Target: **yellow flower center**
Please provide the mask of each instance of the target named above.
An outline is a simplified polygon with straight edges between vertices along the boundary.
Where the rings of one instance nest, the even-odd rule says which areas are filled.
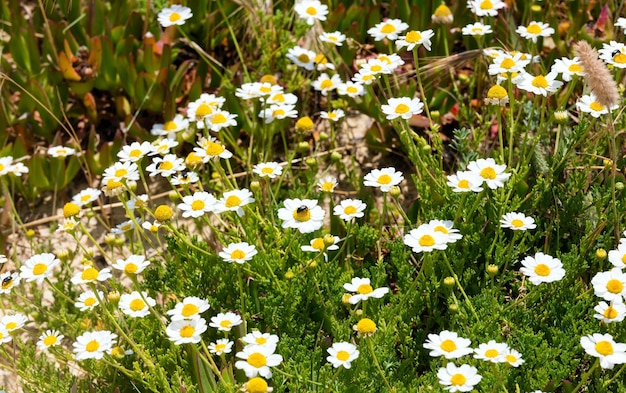
[[[502,86],[498,85],[493,85],[488,91],[487,96],[488,98],[492,98],[501,99],[507,97],[507,91]]]
[[[395,26],[389,23],[386,23],[386,24],[382,26],[381,31],[384,34],[390,34],[395,32],[396,30]]]
[[[395,109],[395,113],[400,114],[405,114],[405,113],[409,112],[410,109],[408,105],[404,104],[399,104]]]
[[[93,298],[88,298],[84,300],[84,302],[85,306],[90,307],[96,304],[96,298],[91,297]]]
[[[4,170],[5,168],[6,167],[2,164],[0,164],[0,172]]]
[[[369,284],[360,284],[356,291],[359,294],[368,294],[374,291],[371,285]]]
[[[506,57],[501,63],[500,66],[505,69],[508,70],[515,66],[516,64],[516,62],[510,58]]]
[[[53,335],[51,335],[44,338],[43,343],[46,347],[52,346],[52,345],[56,344],[57,340],[57,337]]]
[[[5,326],[6,330],[10,331],[13,330],[17,327],[17,323],[12,321],[12,322],[7,323]]]
[[[88,267],[82,272],[81,277],[83,280],[88,281],[93,281],[97,279],[98,275],[98,270],[92,267]]]
[[[307,206],[303,208],[299,208],[294,211],[293,216],[294,219],[299,222],[305,222],[310,220],[311,216],[310,210]]]
[[[321,186],[321,188],[323,191],[330,192],[332,191],[334,187],[334,183],[332,182],[324,182]]]
[[[175,12],[174,11],[171,15],[170,13],[169,19],[171,22],[175,22],[181,19],[181,15]]]
[[[597,343],[596,342],[595,348],[597,352],[601,355],[606,356],[610,355],[614,353],[613,347],[611,343],[607,341],[601,341]]]
[[[267,341],[268,340],[264,337],[257,337],[255,340],[256,343],[260,345],[264,345]]]
[[[127,263],[124,268],[124,272],[127,274],[134,274],[137,272],[138,268],[138,267],[136,264],[132,263]]]
[[[603,316],[608,319],[613,319],[617,317],[618,315],[618,313],[616,309],[611,306],[610,307],[609,307],[603,312]]]
[[[356,213],[357,211],[356,207],[352,206],[348,206],[344,209],[344,213],[348,215],[351,215]]]
[[[145,308],[145,304],[143,300],[136,298],[138,299],[134,299],[130,302],[129,307],[132,311],[139,311],[144,309]]]
[[[434,14],[437,17],[447,17],[447,16],[451,15],[451,11],[449,7],[444,4],[441,4],[435,9]]]
[[[357,331],[361,334],[371,334],[375,332],[377,328],[375,322],[372,320],[368,318],[364,318],[360,320],[359,321],[356,326]]]
[[[347,351],[341,350],[337,352],[336,357],[338,360],[343,361],[347,361],[350,357],[350,355]]]
[[[452,352],[456,350],[457,348],[455,342],[449,339],[446,339],[448,340],[444,340],[440,345],[440,348],[445,351],[448,352]]]
[[[621,53],[619,53],[613,57],[613,61],[617,63],[622,63],[620,64],[626,63],[626,55],[620,52]]]
[[[542,88],[546,88],[550,85],[549,84],[547,80],[544,76],[540,75],[532,79],[531,84],[535,87]]]
[[[255,377],[251,379],[246,383],[246,392],[251,393],[266,393],[268,390],[268,386],[267,382],[263,379],[259,377]]]
[[[542,32],[542,30],[541,26],[535,23],[531,23],[526,29],[529,34],[538,35]]]
[[[240,205],[242,201],[239,197],[235,195],[232,195],[228,197],[225,202],[225,206],[228,208],[231,208],[236,207]]]
[[[122,183],[113,179],[109,179],[107,182],[106,187],[111,190],[114,189],[118,188],[122,186]]]
[[[169,161],[162,161],[159,166],[159,169],[165,171],[170,170],[173,168],[173,164]]]
[[[435,244],[435,240],[432,236],[428,235],[422,235],[418,241],[418,244],[419,242],[420,246],[427,247],[433,246]]]
[[[199,312],[199,308],[194,304],[185,304],[182,309],[181,311],[181,315],[186,318],[194,315],[198,313]]]
[[[614,294],[620,293],[623,291],[624,287],[622,282],[617,279],[612,279],[607,282],[606,287],[608,291]]]
[[[525,223],[521,220],[519,219],[514,219],[511,221],[511,225],[516,228],[519,228],[523,226],[524,224]]]
[[[126,176],[128,172],[126,169],[122,168],[121,169],[117,169],[114,174],[114,176],[119,178],[122,177]]]
[[[190,325],[185,325],[187,326],[182,327],[180,331],[180,336],[184,338],[188,338],[193,336],[195,332],[195,331],[194,327]]]
[[[306,12],[307,14],[312,16],[317,15],[317,10],[316,8],[311,6],[306,9]]]
[[[310,61],[310,57],[306,54],[302,53],[304,54],[300,54],[297,58],[300,62],[305,63],[309,63]]]
[[[377,180],[378,183],[384,185],[389,184],[393,181],[392,180],[391,176],[387,174],[382,174],[384,175],[379,176]]]
[[[458,373],[454,375],[453,375],[450,380],[453,386],[461,386],[465,384],[467,380],[467,378],[462,374]]]
[[[353,94],[354,94],[358,93],[358,89],[357,88],[353,86],[350,86],[346,88],[346,92]]]
[[[201,200],[196,200],[192,202],[191,207],[193,211],[203,210],[205,206],[205,202]]]
[[[177,129],[178,128],[176,123],[173,121],[168,121],[163,125],[163,129],[166,131],[172,131]]]
[[[484,10],[488,10],[493,9],[493,5],[491,1],[489,0],[485,0],[480,3],[480,9]]]
[[[494,168],[490,167],[486,167],[481,170],[480,173],[479,173],[482,178],[492,180],[496,178],[496,172]]]
[[[234,250],[230,255],[231,258],[234,259],[242,259],[246,256],[245,255],[244,251],[237,249],[238,250]]]
[[[285,115],[285,111],[282,109],[277,109],[273,111],[272,114],[273,117],[278,117],[283,116]],[[322,84],[323,86],[323,84],[328,81],[324,81]]]
[[[326,247],[324,242],[323,239],[324,238],[317,238],[312,242],[311,246],[315,249],[319,251],[323,251],[325,248]]]
[[[603,105],[596,101],[593,101],[589,106],[593,111],[600,112],[605,110],[605,108]]]
[[[458,188],[467,189],[471,188],[470,187],[470,184],[468,180],[464,179],[462,180],[460,180],[457,185]]]
[[[274,100],[272,101],[283,103],[285,100],[284,95],[279,93],[279,94],[274,95],[272,99]]]
[[[215,347],[216,352],[221,352],[226,348],[226,344],[222,343],[218,343],[220,344],[216,344]]]
[[[333,86],[333,82],[329,79],[326,79],[321,82],[320,87],[323,89],[328,89],[332,87]]]
[[[248,363],[252,366],[256,368],[260,368],[266,365],[267,361],[266,357],[262,354],[257,352],[250,354],[247,360]]]
[[[382,66],[375,64],[370,67],[370,70],[375,73],[381,72],[382,70]]]
[[[444,226],[443,225],[439,225],[434,228],[434,231],[439,232],[446,234],[450,233],[449,232],[448,229]]]
[[[261,91],[259,92],[266,93],[270,93],[272,90],[271,86],[262,86],[259,90]]]
[[[196,118],[201,118],[210,115],[213,111],[211,107],[206,103],[201,103],[196,109],[196,115],[195,113]]]
[[[485,352],[485,356],[488,358],[494,358],[498,356],[499,354],[499,352],[495,349],[489,349]]]
[[[535,268],[535,273],[539,276],[545,277],[549,275],[551,271],[550,267],[549,267],[545,264],[538,264]]]
[[[411,44],[415,44],[419,42],[422,38],[421,34],[417,31],[411,31],[406,35],[405,40],[406,42]]]
[[[33,275],[37,276],[38,275],[44,274],[47,270],[48,267],[47,264],[42,263],[38,263],[34,265],[33,270]]]
[[[265,167],[263,168],[262,168],[261,172],[264,174],[269,175],[273,173],[274,171],[274,169],[270,167]]]
[[[626,253],[624,253],[621,258],[622,263],[626,264]]]
[[[94,339],[88,343],[87,344],[85,348],[87,352],[94,352],[98,350],[100,346],[99,342],[98,341]]]
[[[215,124],[221,124],[227,122],[227,119],[223,114],[219,113],[212,117],[211,122]]]
[[[518,358],[511,354],[507,354],[505,357],[506,361],[509,363],[513,363],[517,362]]]
[[[220,144],[215,142],[209,141],[206,148],[205,149],[206,154],[209,156],[218,156],[226,149]]]
[[[232,322],[229,320],[223,320],[220,322],[220,326],[224,328],[230,328],[232,326]]]
[[[582,73],[583,71],[582,67],[580,65],[576,64],[572,64],[568,67],[568,71],[572,73]]]
[[[484,28],[478,27],[473,27],[471,31],[471,32],[475,34],[479,34],[482,33],[483,29]]]

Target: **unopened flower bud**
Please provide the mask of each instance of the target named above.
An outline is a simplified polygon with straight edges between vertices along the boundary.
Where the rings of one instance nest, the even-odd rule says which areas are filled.
[[[596,250],[596,258],[600,259],[598,260],[602,260],[606,259],[607,255],[607,251],[605,249],[601,248],[600,248]]]
[[[448,288],[451,288],[455,286],[455,280],[453,277],[449,276],[443,279],[443,285]]]

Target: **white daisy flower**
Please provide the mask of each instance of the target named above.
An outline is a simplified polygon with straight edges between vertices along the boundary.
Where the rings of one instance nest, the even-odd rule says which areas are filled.
[[[399,50],[406,46],[407,51],[412,51],[416,46],[420,45],[424,46],[425,49],[429,51],[431,50],[431,39],[434,35],[433,29],[427,29],[429,30],[421,31],[413,30],[409,32],[404,36],[400,36],[395,42]]]
[[[473,348],[470,348],[471,340],[465,338],[459,337],[457,333],[455,332],[445,330],[437,334],[429,334],[427,339],[423,346],[432,351],[428,354],[433,357],[443,356],[447,359],[455,359],[474,352]]]
[[[583,76],[584,72],[582,66],[578,57],[571,59],[564,57],[560,59],[555,59],[555,61],[551,68],[551,72],[562,73],[562,80],[567,82],[571,80],[573,76]]]
[[[217,342],[211,342],[208,347],[210,353],[220,356],[223,354],[230,353],[232,350],[233,342],[225,338],[223,339],[219,339],[215,341]]]
[[[282,363],[283,359],[281,355],[274,353],[274,349],[270,347],[256,345],[248,345],[241,351],[236,354],[236,357],[244,360],[239,360],[235,362],[235,367],[238,369],[242,369],[248,378],[255,377],[259,375],[265,378],[271,378],[272,374],[270,368],[277,366]]]
[[[36,345],[38,349],[43,351],[53,346],[59,345],[61,341],[65,336],[60,334],[60,332],[56,330],[52,330],[48,329],[39,338]]]
[[[338,74],[336,74],[331,77],[327,73],[323,73],[314,81],[310,83],[314,90],[320,91],[323,96],[325,96],[331,91],[336,89],[339,84],[343,83],[343,82]]]
[[[6,343],[12,341],[12,335],[8,332],[5,330],[1,330],[0,328],[0,344]]]
[[[526,216],[522,213],[516,212],[511,212],[503,215],[502,219],[500,221],[500,228],[509,228],[513,230],[518,230],[525,231],[531,229],[535,229],[536,225],[534,219],[531,217]]]
[[[347,369],[351,369],[351,362],[358,358],[360,352],[355,345],[347,342],[337,342],[327,349],[329,356],[327,356],[327,361],[332,364],[335,369],[341,366]]]
[[[293,105],[297,103],[298,99],[295,94],[289,93],[277,92],[267,96],[266,102],[271,105],[271,104],[282,105]]]
[[[519,26],[516,31],[521,37],[532,40],[533,43],[536,43],[538,37],[548,37],[555,33],[554,28],[549,27],[548,23],[533,21],[527,26]]]
[[[5,157],[0,157],[0,176],[4,176],[10,172],[10,169],[13,164],[13,157],[11,156],[3,156]]]
[[[76,154],[76,150],[74,148],[62,146],[53,146],[48,148],[47,153],[49,155],[55,158],[63,158]]]
[[[389,74],[393,73],[394,67],[389,63],[380,59],[376,58],[374,59],[370,59],[365,63],[361,64],[359,71],[360,74],[369,74],[374,75],[385,74]]]
[[[453,243],[459,240],[464,236],[460,234],[458,229],[453,228],[453,222],[449,220],[431,220],[428,224],[435,232],[439,232],[445,235],[447,243]]]
[[[249,261],[258,253],[255,246],[251,245],[246,242],[241,242],[239,243],[232,243],[228,245],[220,252],[219,251],[219,256],[225,261],[230,263],[235,262],[239,264],[243,264],[244,262]]]
[[[440,384],[444,385],[444,389],[451,392],[468,392],[473,390],[475,385],[481,381],[482,376],[477,373],[477,368],[464,364],[458,367],[453,363],[446,363],[446,366],[439,369],[437,375]]]
[[[81,207],[89,204],[97,200],[102,193],[100,190],[89,187],[87,187],[72,197],[72,202]]]
[[[338,31],[334,31],[336,32],[326,32],[322,33],[319,37],[320,41],[329,43],[333,44],[337,46],[342,46],[344,41],[346,40],[346,35]]]
[[[592,278],[591,283],[594,289],[595,295],[602,298],[608,302],[623,303],[626,292],[626,273],[622,272],[620,268],[614,268],[609,271],[603,272],[599,272]]]
[[[326,119],[335,122],[339,120],[345,116],[345,112],[343,110],[339,109],[335,109],[328,112],[324,111],[320,111],[320,116],[322,119]]]
[[[498,343],[494,340],[490,340],[487,344],[483,343],[479,345],[479,347],[474,350],[474,358],[488,361],[494,363],[499,363],[506,362],[505,356],[509,351],[509,346],[505,343]]]
[[[504,182],[508,180],[511,175],[510,173],[504,173],[506,166],[505,164],[496,164],[494,159],[489,158],[487,159],[480,159],[471,162],[467,165],[467,169],[471,172],[481,177],[490,189],[496,189],[504,186]]]
[[[517,53],[513,54],[509,53],[504,53],[494,58],[493,63],[489,65],[488,72],[491,75],[498,75],[506,73],[510,75],[514,73],[518,73],[522,71],[524,67],[530,63],[530,59],[525,59],[522,53]]]
[[[376,79],[377,78],[375,74],[370,73],[366,72],[358,72],[353,76],[352,81],[359,84],[366,85],[371,85]]]
[[[150,307],[154,307],[156,304],[156,300],[148,296],[147,292],[143,291],[140,294],[138,291],[134,291],[129,294],[122,294],[119,303],[119,307],[122,312],[127,315],[134,318],[142,318],[150,314]]]
[[[453,192],[479,192],[483,190],[482,185],[484,180],[480,176],[473,172],[469,171],[459,171],[455,174],[446,176],[448,180],[447,185],[453,188]]]
[[[125,233],[126,232],[134,230],[135,226],[135,222],[140,223],[142,222],[141,218],[136,217],[134,221],[131,219],[123,222],[119,224],[115,227],[111,229],[111,233],[117,235],[121,235]]]
[[[151,143],[151,152],[147,155],[151,156],[160,155],[162,156],[170,153],[171,149],[172,149],[180,144],[174,139],[164,138],[159,138]]]
[[[221,109],[217,109],[211,114],[206,117],[201,121],[198,121],[196,124],[199,129],[207,128],[212,131],[217,132],[224,128],[238,125],[236,119],[237,115]]]
[[[259,112],[258,117],[263,119],[266,124],[270,123],[276,119],[281,120],[287,118],[295,118],[299,115],[293,104],[272,104],[269,108],[265,108]]]
[[[100,359],[113,348],[113,342],[117,337],[117,335],[107,330],[100,330],[102,331],[86,332],[76,338],[76,342],[73,343],[73,350],[75,354],[75,359],[78,361],[88,359]]]
[[[403,237],[404,244],[412,248],[412,251],[416,253],[425,252],[429,252],[435,250],[444,250],[447,248],[448,236],[441,231],[436,231],[433,226],[426,224],[422,224],[417,228],[413,229]]]
[[[212,159],[216,159],[220,158],[224,159],[228,159],[232,157],[232,153],[225,148],[216,138],[211,137],[207,138],[201,137],[198,141],[198,147],[194,147],[194,151],[200,158],[201,156],[203,162],[208,162]]]
[[[220,313],[216,316],[212,317],[209,326],[216,328],[221,331],[230,331],[234,327],[239,325],[243,322],[240,316],[232,312],[227,312],[225,313]]]
[[[488,34],[493,33],[492,29],[490,25],[486,25],[480,22],[478,22],[469,24],[462,28],[462,35],[481,36]]]
[[[467,3],[467,7],[477,16],[498,16],[498,10],[506,7],[506,3],[501,0],[469,0]]]
[[[315,61],[316,53],[307,49],[303,48],[299,46],[294,47],[289,49],[286,55],[286,57],[299,67],[301,67],[309,71],[313,71],[315,67]]]
[[[608,256],[608,260],[616,267],[622,269],[626,268],[626,243],[622,242],[620,238],[620,243],[617,249],[609,251]]]
[[[202,93],[198,99],[188,104],[187,111],[187,115],[190,120],[195,122],[204,123],[202,122],[222,107],[225,102],[225,98],[217,96],[212,94]],[[198,127],[203,128],[204,124],[199,124]]]
[[[383,192],[389,192],[392,187],[396,186],[401,183],[404,179],[402,172],[397,171],[392,167],[386,167],[388,168],[376,169],[372,170],[371,172],[364,177],[364,186],[378,187]]]
[[[355,98],[359,96],[365,95],[366,93],[364,89],[363,84],[350,81],[339,84],[337,87],[337,93],[340,95],[346,95],[352,98]]]
[[[596,357],[600,359],[600,366],[605,369],[613,369],[616,364],[626,364],[626,344],[622,343],[616,343],[613,339],[612,335],[608,334],[604,334],[594,333],[594,334],[581,337],[580,341],[581,345],[589,355]]]
[[[274,351],[276,347],[279,340],[279,337],[276,335],[268,333],[262,333],[258,330],[254,330],[241,338],[241,339],[246,345],[255,345],[267,347]]]
[[[408,24],[403,22],[399,19],[388,19],[384,21],[377,24],[373,27],[367,30],[367,33],[375,39],[375,41],[380,41],[386,38],[389,40],[396,40],[399,34],[406,30],[409,26]]]
[[[537,252],[534,257],[528,256],[523,260],[521,262],[523,266],[520,270],[523,274],[529,277],[529,281],[535,285],[557,281],[562,279],[565,275],[562,262],[558,259],[543,253]]]
[[[20,276],[27,282],[31,282],[35,281],[37,284],[41,284],[52,272],[53,268],[61,262],[54,254],[48,253],[41,253],[33,256],[24,262],[20,269]]]
[[[23,314],[19,313],[4,315],[0,320],[0,330],[3,331],[12,332],[23,327],[28,321],[27,317]]]
[[[190,19],[193,15],[190,8],[177,4],[164,8],[158,14],[157,18],[162,27],[167,27],[175,25],[183,25],[187,19]]]
[[[324,192],[332,193],[334,191],[338,184],[337,179],[333,176],[328,175],[323,178],[322,178],[317,182],[317,186],[319,190],[319,191]]]
[[[615,41],[610,41],[610,44],[603,43],[603,49],[598,50],[600,59],[604,60],[605,62],[614,66],[618,68],[626,68],[626,45]]]
[[[109,179],[115,182],[138,181],[140,177],[138,167],[135,163],[129,162],[116,162],[111,166],[104,171],[102,181],[103,184],[108,184]]]
[[[424,105],[419,98],[401,97],[399,98],[391,98],[388,100],[388,104],[382,106],[381,108],[387,119],[392,120],[400,117],[403,119],[409,119],[414,115],[422,113]]]
[[[343,285],[344,289],[350,292],[356,293],[350,297],[349,302],[351,304],[355,304],[362,300],[366,300],[370,298],[381,298],[390,291],[388,287],[382,287],[374,289],[370,284],[370,278],[364,278],[354,277],[351,282]]]
[[[110,268],[106,268],[98,270],[91,265],[85,265],[82,271],[76,274],[72,277],[71,282],[75,285],[89,283],[94,283],[98,281],[102,282],[112,277],[111,270]]]
[[[103,294],[101,291],[97,291],[97,295],[91,290],[87,290],[79,295],[78,300],[73,304],[82,311],[90,310],[96,307],[99,303],[98,298],[103,298]]]
[[[614,25],[616,27],[618,27],[626,30],[626,18],[620,16]]]
[[[605,323],[619,322],[623,321],[626,316],[626,305],[620,302],[612,302],[609,304],[603,301],[593,308],[597,312],[594,315],[595,318],[600,320]]]
[[[153,177],[159,174],[163,177],[167,178],[173,175],[186,169],[184,163],[184,159],[178,157],[174,154],[167,154],[162,157],[154,157],[151,164],[146,167],[146,171],[148,171],[151,177]]]
[[[129,145],[122,146],[124,147],[118,152],[117,156],[120,162],[136,162],[140,160],[147,155],[152,152],[153,147],[150,142],[145,141],[141,143],[135,141]]]
[[[267,177],[273,179],[281,175],[282,173],[282,168],[280,164],[276,162],[265,162],[254,165],[253,172],[257,174],[261,177]]]
[[[112,268],[122,271],[128,275],[138,274],[142,273],[144,269],[150,265],[150,261],[146,260],[145,255],[131,255],[126,259],[117,259],[115,264],[112,265]]]
[[[248,83],[245,83],[236,89],[235,96],[243,100],[249,100],[257,98],[261,96],[258,91],[259,82],[252,82]]]
[[[546,75],[540,75],[534,76],[530,75],[524,78],[519,82],[517,84],[518,88],[531,92],[535,94],[546,96],[555,92],[563,85],[563,82],[559,81],[555,79],[558,75],[555,71],[551,71]]]
[[[197,218],[209,212],[213,212],[216,206],[217,202],[216,198],[213,195],[203,191],[197,191],[192,195],[183,196],[183,202],[177,205],[178,209],[182,210],[183,212],[182,216],[186,218],[189,217]]]
[[[0,294],[10,293],[13,288],[18,285],[21,280],[21,278],[18,272],[12,272],[8,271],[0,274]]]
[[[239,217],[243,217],[244,213],[243,206],[254,202],[253,194],[249,190],[244,188],[240,190],[233,190],[225,192],[220,200],[217,201],[214,211],[217,213],[221,213],[227,211],[235,211]]]
[[[603,105],[598,102],[596,97],[592,92],[591,94],[582,96],[577,100],[576,105],[577,109],[585,113],[590,113],[593,118],[599,118],[601,115],[609,113],[609,109]],[[620,106],[616,104],[610,108],[611,112]]]
[[[315,238],[310,241],[310,245],[306,246],[301,246],[301,250],[307,252],[314,252],[323,253],[324,259],[327,263],[328,259],[328,255],[327,251],[332,251],[340,249],[337,243],[341,240],[338,236],[330,235],[326,235],[322,237]]]
[[[333,214],[340,217],[343,221],[349,221],[355,218],[360,218],[364,216],[364,211],[367,207],[365,203],[358,199],[346,199],[341,201],[339,205],[334,206],[333,210]]]
[[[166,122],[162,124],[160,123],[154,124],[151,130],[151,134],[155,136],[165,136],[170,139],[176,138],[177,133],[185,130],[189,128],[189,120],[185,118],[181,114],[177,114],[173,119]]]
[[[177,303],[174,309],[168,310],[165,314],[170,315],[172,321],[194,319],[199,317],[203,312],[207,311],[210,307],[210,306],[207,300],[192,296],[190,297],[185,297],[182,302]]]
[[[303,0],[295,5],[294,9],[300,18],[306,19],[306,23],[309,25],[314,25],[315,20],[324,21],[326,20],[326,16],[328,13],[328,7],[324,5],[318,0]]]
[[[319,206],[317,201],[308,199],[301,200],[297,198],[293,199],[286,199],[284,202],[284,207],[278,210],[278,217],[283,220],[282,225],[283,228],[291,228],[298,229],[302,233],[309,233],[321,228],[323,224],[323,220],[325,216],[325,211]]]
[[[192,171],[184,171],[184,172],[173,175],[171,179],[171,184],[175,186],[182,185],[188,185],[197,183],[199,181],[199,177],[197,173]]]
[[[185,319],[172,321],[166,328],[166,333],[169,340],[174,342],[175,345],[178,345],[190,343],[194,344],[200,342],[201,338],[201,334],[207,330],[206,321],[202,318],[198,317],[191,319]]]

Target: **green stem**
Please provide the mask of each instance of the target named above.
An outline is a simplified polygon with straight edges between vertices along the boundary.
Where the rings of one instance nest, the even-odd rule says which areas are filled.
[[[458,277],[454,271],[449,261],[445,252],[442,252],[444,261],[454,279],[456,283],[458,288],[463,296],[473,315],[475,317],[476,321],[480,320],[477,314],[475,309],[466,293],[463,288]]]
[[[599,365],[599,359],[596,359],[596,360],[590,369],[582,376],[580,381],[579,384],[569,393],[576,393],[580,390],[591,375]]]
[[[386,385],[390,392],[394,390],[389,383],[379,363],[374,350],[373,345],[371,338],[372,337],[365,337],[365,340],[369,349],[371,355],[375,365],[378,371]]]

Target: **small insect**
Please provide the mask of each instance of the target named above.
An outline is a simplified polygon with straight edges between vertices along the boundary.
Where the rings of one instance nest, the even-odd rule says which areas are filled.
[[[0,284],[2,288],[5,288],[9,286],[13,280],[13,273],[12,273],[3,279],[1,284]]]
[[[617,49],[613,51],[611,55],[612,59],[613,58],[622,52],[618,49]]]
[[[297,214],[301,214],[306,213],[309,209],[306,205],[302,205],[298,207],[296,211]]]

